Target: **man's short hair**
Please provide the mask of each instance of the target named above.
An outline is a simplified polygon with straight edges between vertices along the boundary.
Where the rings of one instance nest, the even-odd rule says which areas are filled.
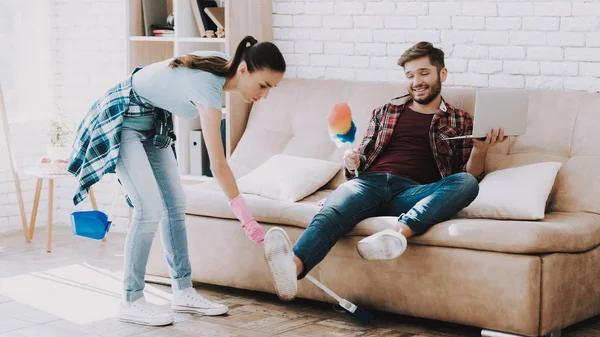
[[[414,45],[405,51],[399,59],[397,64],[403,67],[407,62],[411,61],[425,57],[429,57],[430,63],[436,67],[438,72],[445,67],[444,58],[444,52],[440,49],[435,47],[429,42],[422,41]]]

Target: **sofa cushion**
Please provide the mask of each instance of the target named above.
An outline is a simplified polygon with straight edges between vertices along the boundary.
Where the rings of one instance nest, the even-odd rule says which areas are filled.
[[[543,253],[566,252],[583,252],[600,245],[600,215],[589,213],[577,213],[553,212],[547,214],[543,221],[504,220],[484,219],[452,219],[436,225],[422,236],[410,238],[409,243],[428,245],[464,248],[512,253]],[[360,223],[350,234],[359,235],[368,235],[379,230],[391,227],[397,221],[395,217],[369,218]]]
[[[484,219],[452,219],[434,226],[422,236],[410,238],[409,242],[415,244],[463,248],[515,253],[581,252],[600,245],[600,215],[591,213],[552,212],[547,214],[543,221],[502,220]],[[299,202],[273,200],[254,195],[243,195],[256,220],[260,222],[306,228],[320,209],[316,202],[328,195],[332,190],[321,190]],[[201,185],[184,186],[187,197],[187,214],[232,219],[236,219],[228,206],[227,199],[213,182]],[[366,236],[387,228],[391,228],[396,223],[396,217],[374,217],[362,221],[348,235]]]
[[[485,176],[479,185],[479,193],[476,199],[467,207],[458,213],[457,217],[468,218],[509,219],[520,220],[539,220],[544,218],[547,200],[562,162],[544,162],[495,171]]]
[[[311,158],[278,154],[270,158],[263,164],[237,180],[240,192],[242,193],[258,195],[271,199],[294,202],[302,199],[310,195],[330,181],[341,169],[341,164],[330,161],[322,160]]]
[[[289,201],[273,200],[261,196],[249,194],[244,194],[243,196],[255,219],[260,222],[280,224],[286,224],[299,227],[306,227],[314,215],[318,212],[319,208],[315,203],[294,203]],[[186,213],[195,215],[199,215],[219,218],[236,219],[229,206],[227,197],[211,183],[200,185],[184,185],[187,199],[187,208]]]

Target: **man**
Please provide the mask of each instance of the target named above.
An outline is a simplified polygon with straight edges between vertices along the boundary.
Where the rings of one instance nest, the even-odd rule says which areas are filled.
[[[435,224],[448,220],[474,200],[479,191],[478,180],[482,177],[487,149],[506,139],[501,128],[498,134],[492,129],[484,141],[467,139],[446,140],[451,137],[472,134],[472,117],[466,112],[450,106],[441,96],[441,85],[447,78],[443,51],[426,42],[419,42],[404,53],[397,63],[404,68],[408,84],[408,94],[374,110],[367,131],[361,144],[354,152],[347,150],[344,156],[347,181],[331,194],[293,248],[286,233],[280,228],[272,228],[265,237],[265,252],[268,264],[273,276],[277,294],[283,300],[293,300],[297,291],[297,280],[302,278],[321,261],[340,238],[350,231],[362,220],[376,216],[399,216],[394,228],[381,231],[360,241],[357,248],[361,257],[368,260],[395,259],[403,253],[407,245],[406,238],[424,233]]]

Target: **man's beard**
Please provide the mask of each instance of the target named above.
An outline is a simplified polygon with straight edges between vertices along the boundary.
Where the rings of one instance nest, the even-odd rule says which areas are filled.
[[[439,78],[440,76],[438,73],[438,79],[434,85],[430,87],[430,94],[423,98],[424,99],[419,99],[415,98],[414,91],[414,87],[412,93],[411,91],[411,95],[414,101],[420,104],[425,105],[429,104],[430,103],[440,94],[441,90],[441,82]]]

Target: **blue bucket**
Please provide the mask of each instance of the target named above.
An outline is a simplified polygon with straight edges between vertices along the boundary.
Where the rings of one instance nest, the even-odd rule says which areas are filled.
[[[111,225],[111,221],[108,221],[108,217],[104,212],[93,210],[95,211],[89,211],[73,212],[71,216],[72,234],[75,235],[98,240],[102,240],[108,232]]]

